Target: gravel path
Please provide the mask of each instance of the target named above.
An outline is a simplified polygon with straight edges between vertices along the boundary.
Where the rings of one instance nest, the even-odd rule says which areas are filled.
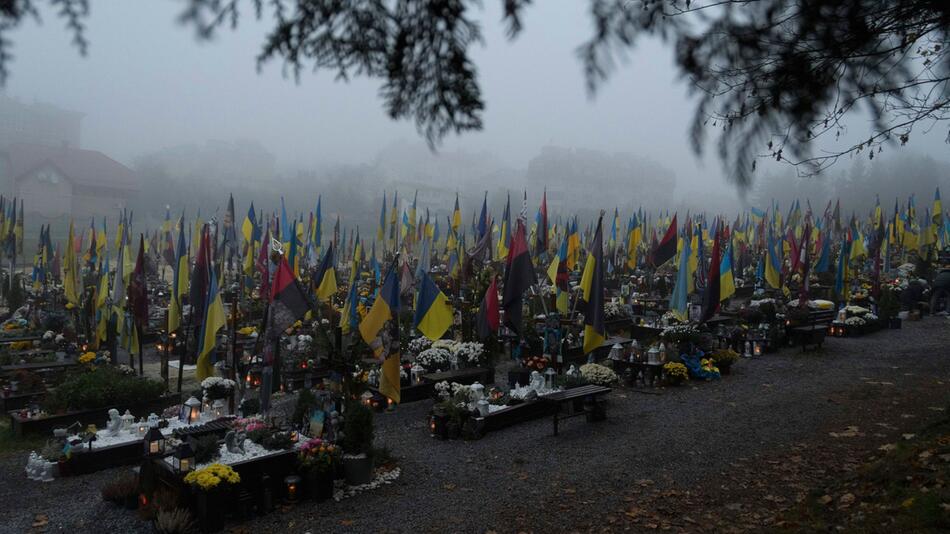
[[[720,475],[737,459],[763,457],[783,452],[796,443],[829,440],[828,433],[854,424],[873,428],[875,421],[888,420],[892,428],[866,436],[868,447],[920,426],[950,402],[950,366],[950,324],[946,318],[930,318],[920,322],[904,322],[905,328],[853,339],[828,339],[822,352],[803,354],[790,348],[755,360],[739,362],[724,380],[665,390],[657,396],[621,388],[611,394],[607,422],[589,425],[580,418],[567,421],[554,439],[549,418],[501,430],[475,442],[433,440],[423,424],[431,402],[414,403],[377,417],[378,444],[388,446],[400,460],[402,477],[392,485],[339,503],[306,504],[244,524],[248,531],[328,532],[483,532],[587,530],[599,526],[606,512],[622,508],[626,490],[645,478],[675,488],[717,488]],[[49,515],[48,532],[89,526],[99,531],[127,532],[150,531],[135,515],[102,503],[97,489],[116,474],[108,471],[44,484],[24,479],[25,454],[0,457],[0,532],[26,532],[37,513]]]

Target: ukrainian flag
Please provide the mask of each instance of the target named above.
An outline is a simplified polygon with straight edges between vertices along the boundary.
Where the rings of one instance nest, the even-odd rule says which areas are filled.
[[[317,286],[316,295],[320,300],[328,300],[336,293],[338,289],[334,264],[334,252],[332,241],[328,246],[327,250],[315,276],[314,280]]]
[[[182,223],[179,228],[178,244],[176,254],[176,267],[173,278],[172,293],[170,296],[168,321],[168,331],[171,332],[177,331],[181,324],[182,312],[182,307],[181,298],[189,292],[189,259],[186,247],[184,233],[184,226]]]
[[[453,323],[453,311],[445,295],[437,286],[428,272],[423,272],[420,281],[415,303],[414,327],[431,340],[439,340]]]
[[[214,269],[210,269],[210,279],[205,318],[202,325],[202,332],[200,337],[201,345],[196,367],[196,377],[199,382],[214,374],[212,354],[217,344],[217,331],[226,325],[226,316],[221,297],[218,290],[218,285]]]
[[[669,310],[677,319],[684,322],[688,320],[688,296],[689,286],[688,279],[689,271],[688,262],[691,255],[691,242],[683,239],[683,249],[680,254],[677,275],[677,279],[669,301]]]
[[[769,285],[776,289],[781,289],[781,253],[776,253],[776,246],[778,245],[770,232],[768,239],[766,256],[765,261],[765,278]]]
[[[399,295],[400,291],[397,264],[395,260],[387,272],[383,285],[370,310],[359,326],[359,331],[363,339],[373,350],[377,357],[386,356],[382,364],[379,390],[382,394],[396,402],[400,403],[400,360],[398,330]],[[393,337],[391,341],[391,350],[387,355],[379,334],[389,320],[393,321],[392,327]]]
[[[720,279],[719,288],[719,302],[725,300],[732,296],[736,291],[735,286],[733,269],[732,264],[733,246],[731,238],[726,252],[721,259],[719,274]]]

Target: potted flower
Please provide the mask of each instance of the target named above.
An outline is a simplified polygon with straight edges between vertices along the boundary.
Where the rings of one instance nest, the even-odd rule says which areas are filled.
[[[679,386],[684,381],[688,379],[688,374],[686,366],[684,364],[677,362],[668,362],[663,366],[664,376],[665,376],[667,385],[674,386]]]
[[[731,367],[735,362],[739,360],[739,355],[736,351],[726,348],[728,349],[718,349],[712,353],[711,358],[722,374],[727,375],[731,373]]]
[[[589,363],[581,366],[579,370],[582,377],[590,383],[603,386],[609,386],[617,382],[619,378],[613,370],[605,366],[594,363]]]
[[[240,482],[240,475],[229,466],[217,462],[201,469],[190,472],[185,476],[184,481],[195,491],[197,498],[196,502],[200,528],[205,532],[214,532],[222,530],[224,525],[224,497],[229,489]]]
[[[305,486],[311,498],[322,502],[332,497],[334,476],[340,461],[340,452],[337,446],[325,440],[318,438],[314,438],[305,442],[299,447],[298,460],[305,482]]]
[[[343,455],[342,459],[344,474],[348,485],[359,485],[368,483],[372,480],[373,470],[372,450],[373,444],[373,414],[370,408],[357,401],[353,400],[346,404],[344,419]]]
[[[431,347],[419,353],[414,362],[426,369],[427,372],[431,373],[448,370],[450,368],[451,352],[445,348]]]

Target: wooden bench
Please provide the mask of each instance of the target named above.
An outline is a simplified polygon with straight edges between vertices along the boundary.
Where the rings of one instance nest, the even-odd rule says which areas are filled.
[[[803,353],[809,344],[821,348],[828,329],[835,316],[835,310],[810,310],[806,318],[802,323],[788,328],[787,335],[792,336],[796,343],[801,345]]]
[[[600,397],[612,391],[611,388],[592,384],[545,395],[538,400],[548,406],[553,415],[553,425],[554,435],[558,436],[559,420],[574,417],[581,415],[586,415],[589,422],[600,421],[606,418],[606,410],[604,401]],[[575,401],[583,401],[583,408],[579,410],[574,409]],[[571,406],[571,410],[565,414],[561,413],[565,405]]]

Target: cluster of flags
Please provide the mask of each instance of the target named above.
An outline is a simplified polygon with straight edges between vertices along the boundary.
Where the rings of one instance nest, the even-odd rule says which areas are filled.
[[[789,279],[800,275],[806,293],[809,273],[835,273],[835,290],[842,296],[863,259],[881,264],[875,269],[887,271],[894,252],[926,254],[950,244],[950,219],[944,216],[938,189],[931,207],[918,214],[913,195],[889,212],[878,201],[865,217],[844,218],[837,201],[820,215],[796,201],[783,213],[776,202],[764,209],[753,207],[738,214],[733,222],[704,214],[650,213],[640,209],[623,220],[617,208],[582,227],[577,216],[552,218],[546,190],[529,224],[526,191],[519,212],[507,197],[499,218],[492,216],[486,192],[479,210],[473,210],[470,225],[464,224],[458,194],[450,214],[441,218],[418,206],[418,193],[401,211],[397,193],[382,195],[377,229],[364,240],[358,228],[344,228],[339,214],[324,233],[322,196],[309,214],[288,214],[283,198],[279,210],[269,214],[250,205],[238,231],[233,196],[223,216],[205,221],[198,213],[192,223],[182,214],[174,220],[168,208],[161,229],[139,234],[137,248],[132,235],[133,213],[120,213],[111,247],[105,218],[97,229],[95,220],[79,233],[72,223],[62,248],[51,239],[49,226],[42,227],[32,269],[34,287],[42,287],[52,278],[61,277],[67,303],[93,318],[95,346],[114,338],[132,353],[142,354],[138,342],[149,322],[146,264],[163,261],[172,270],[167,331],[194,334],[198,378],[212,375],[218,336],[227,323],[221,292],[222,280],[239,281],[245,297],[255,295],[267,304],[267,329],[280,333],[311,310],[326,307],[345,333],[360,336],[383,362],[384,394],[398,402],[398,319],[401,306],[412,304],[412,328],[432,339],[440,339],[456,321],[452,292],[480,266],[500,265],[480,299],[475,325],[479,338],[490,338],[502,324],[521,334],[526,293],[540,294],[561,315],[578,311],[584,315],[584,351],[597,350],[604,342],[605,278],[616,271],[660,270],[675,273],[669,304],[673,314],[686,321],[691,295],[703,303],[699,321],[708,320],[750,275],[767,286],[787,292]],[[0,196],[0,248],[8,257],[22,252],[23,203]],[[96,281],[87,293],[84,287],[84,272]],[[447,267],[443,276],[431,266],[432,261]],[[571,289],[572,276],[579,274],[579,288]],[[545,269],[540,280],[535,267]]]

